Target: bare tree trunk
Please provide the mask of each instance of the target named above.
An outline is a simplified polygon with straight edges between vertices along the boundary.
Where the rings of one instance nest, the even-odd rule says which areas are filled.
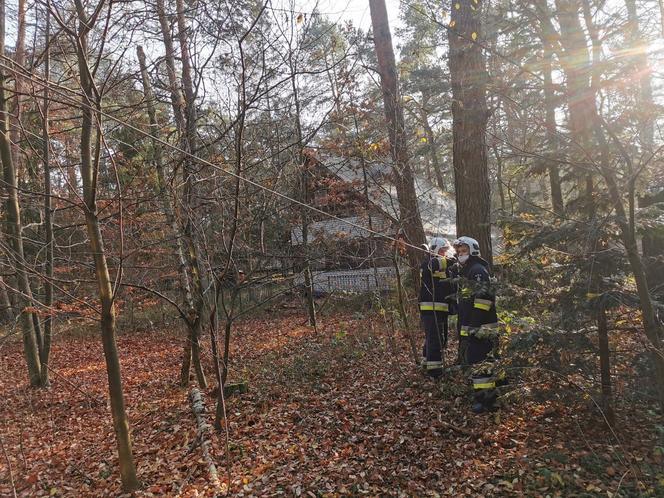
[[[600,361],[601,384],[602,400],[602,409],[607,420],[612,427],[615,423],[615,416],[613,408],[611,379],[610,372],[610,356],[606,310],[603,300],[599,305],[597,312],[598,340]]]
[[[564,202],[562,196],[561,184],[558,165],[555,160],[559,155],[556,118],[556,108],[552,74],[552,63],[553,51],[549,43],[543,35],[544,56],[543,61],[544,96],[546,119],[546,134],[548,145],[548,154],[553,158],[549,161],[548,168],[550,186],[552,207],[554,212],[558,215],[564,215]]]
[[[400,213],[401,222],[406,241],[410,245],[407,249],[409,262],[412,268],[419,268],[421,255],[418,249],[425,240],[425,236],[418,205],[413,173],[409,163],[403,111],[401,101],[395,60],[390,29],[384,0],[369,0],[373,30],[374,44],[377,58],[384,104],[384,109],[393,165],[392,169],[396,187]]]
[[[317,330],[317,324],[316,309],[314,297],[314,290],[308,243],[309,212],[306,207],[311,201],[310,187],[309,176],[310,178],[309,163],[304,154],[304,139],[301,121],[301,111],[299,95],[296,76],[297,68],[292,56],[293,52],[289,50],[289,62],[291,86],[293,93],[296,114],[295,121],[298,144],[297,162],[301,169],[300,174],[299,194],[298,196],[303,204],[300,208],[302,235],[302,248],[304,261],[302,267],[307,304],[308,320],[310,326]]]
[[[164,0],[156,0],[157,11],[165,49],[165,59],[172,107],[176,125],[180,140],[180,146],[187,151],[185,140],[186,129],[184,117],[184,98],[180,89],[180,84],[176,74],[175,59],[175,51],[171,34],[171,29],[164,3]],[[189,272],[189,265],[183,243],[179,242],[183,247],[183,253],[184,258],[180,260],[180,267],[181,283],[185,296],[185,303],[188,308],[188,315],[185,321],[187,329],[187,336],[183,350],[183,359],[180,374],[180,386],[188,386],[191,366],[191,359],[192,345],[191,338],[193,334],[191,317],[195,316],[194,302],[191,279]],[[182,228],[178,223],[177,233],[182,233]]]
[[[652,85],[652,73],[649,66],[646,48],[640,29],[637,8],[635,0],[625,0],[628,16],[625,36],[631,49],[632,59],[628,74],[632,77],[637,76],[637,90],[636,107],[638,111],[639,135],[642,159],[652,154],[654,142],[654,131],[656,107],[653,102]],[[642,240],[643,255],[653,263],[648,265],[649,285],[654,286],[661,285],[664,281],[664,264],[657,262],[657,258],[664,254],[664,237],[654,229],[643,235]],[[653,194],[640,196],[639,201],[639,207],[643,208],[664,199],[664,186],[659,185],[659,191]],[[659,1],[660,9],[664,7],[664,2]],[[664,33],[664,17],[662,17],[662,23]],[[660,12],[664,15],[664,9]]]
[[[7,225],[6,232],[11,252],[10,257],[16,269],[18,289],[20,293],[17,297],[17,307],[21,317],[23,336],[24,353],[26,360],[30,385],[35,386],[40,385],[41,365],[39,357],[39,347],[33,323],[32,313],[25,308],[32,305],[32,294],[24,257],[21,216],[18,195],[18,187],[17,176],[13,161],[10,140],[8,104],[6,94],[7,77],[4,69],[0,68],[0,159],[2,163],[4,184],[7,198],[6,205],[6,215]],[[0,0],[0,55],[5,57],[5,0]]]
[[[306,290],[307,308],[309,325],[317,331],[317,322],[312,271],[311,270],[310,257],[308,245],[308,231],[309,221],[308,210],[303,205],[301,208],[302,232],[302,246],[304,261],[303,267],[304,279],[304,285]],[[310,201],[310,197],[308,164],[306,161],[301,164],[301,181],[300,196],[303,203],[308,204]],[[302,159],[304,155],[299,155]]]
[[[470,236],[478,240],[483,255],[491,264],[492,260],[490,196],[490,186],[488,172],[486,144],[486,126],[489,115],[486,99],[486,84],[488,75],[485,66],[485,61],[480,47],[472,41],[482,39],[482,29],[481,14],[483,7],[483,1],[476,2],[452,3],[450,24],[454,27],[448,31],[450,49],[449,62],[453,100],[452,106],[453,122],[453,161],[455,182],[457,234]]]
[[[643,234],[642,239],[642,253],[646,261],[649,284],[652,287],[664,284],[664,236],[653,229]],[[655,194],[644,194],[639,197],[638,202],[639,208],[643,209],[657,203],[664,203],[664,188]]]
[[[101,307],[101,334],[107,372],[111,410],[118,450],[120,471],[123,490],[130,493],[140,487],[134,464],[128,419],[126,414],[121,375],[121,370],[115,335],[115,312],[113,291],[97,211],[97,184],[99,165],[99,155],[101,144],[101,114],[97,111],[93,117],[93,108],[99,111],[101,98],[97,93],[88,63],[88,34],[95,24],[95,16],[89,17],[81,0],[75,0],[78,17],[77,52],[80,86],[83,92],[81,107],[82,120],[81,129],[81,173],[87,232],[93,257]],[[95,153],[93,158],[92,146],[93,127],[96,127]]]
[[[15,90],[13,110],[13,125],[11,125],[10,134],[12,145],[13,154],[12,158],[14,162],[17,179],[22,177],[24,170],[28,169],[22,167],[22,161],[24,154],[21,147],[22,141],[22,119],[23,107],[24,79],[20,71],[14,72],[14,84]],[[17,36],[14,57],[17,67],[24,67],[26,59],[25,49],[26,27],[26,4],[25,0],[19,0],[17,6]],[[43,348],[43,339],[39,317],[37,313],[32,313],[32,317],[33,325],[40,355]],[[34,288],[35,281],[30,282],[31,288]]]
[[[399,268],[397,255],[399,249],[395,247],[392,257],[392,262],[395,270],[397,290],[398,310],[401,319],[404,332],[406,334],[410,347],[412,356],[415,364],[419,364],[420,354],[415,339],[413,335],[407,310],[407,296],[402,281],[401,273]]]
[[[638,14],[635,0],[625,0],[628,15],[626,31],[626,38],[631,49],[630,53],[634,71],[629,71],[630,77],[636,76],[638,88],[636,103],[639,114],[637,118],[639,122],[639,134],[642,150],[647,153],[651,153],[653,149],[655,116],[656,108],[653,101],[652,85],[651,81],[652,75],[648,62],[647,49],[640,31]]]
[[[182,208],[177,233],[182,235],[180,243],[183,248],[180,273],[188,309],[186,322],[188,333],[183,352],[183,360],[180,375],[180,384],[185,387],[188,383],[192,359],[199,385],[204,389],[207,385],[200,357],[200,338],[202,327],[203,299],[198,251],[193,231],[193,172],[190,159],[186,156],[183,160],[183,174],[184,186]],[[180,55],[182,62],[182,85],[185,91],[186,99],[180,90],[180,84],[176,74],[175,53],[170,24],[163,0],[157,0],[156,4],[165,50],[165,58],[173,111],[182,149],[192,154],[196,153],[196,122],[195,97],[191,75],[191,64],[188,47],[187,25],[184,15],[184,4],[180,1],[176,3],[178,32],[180,44]]]
[[[200,338],[202,331],[202,324],[204,301],[202,279],[198,246],[195,233],[194,222],[196,218],[194,202],[196,198],[195,187],[196,168],[192,160],[186,159],[183,165],[183,179],[184,183],[183,206],[184,240],[186,244],[192,285],[193,303],[193,325],[190,329],[191,355],[199,386],[203,388],[208,387],[201,361],[200,354]],[[197,154],[197,120],[191,61],[188,44],[189,42],[188,29],[185,17],[185,8],[183,0],[176,0],[178,33],[182,70],[182,83],[185,99],[185,150],[191,154]]]
[[[44,172],[44,216],[46,251],[44,288],[45,294],[45,305],[48,312],[43,325],[43,344],[40,351],[41,369],[41,383],[45,386],[49,385],[49,377],[48,366],[51,346],[52,330],[52,316],[50,308],[53,304],[54,240],[52,215],[53,213],[51,193],[50,146],[49,121],[49,102],[50,98],[48,86],[44,86],[43,93],[42,118],[42,139],[43,143],[42,156]],[[50,11],[47,6],[46,11],[44,64],[44,78],[47,82],[50,77]]]
[[[420,109],[421,115],[421,121],[427,141],[427,149],[431,158],[431,162],[436,180],[436,182],[441,192],[445,192],[445,183],[442,174],[442,169],[438,155],[437,146],[435,136],[429,122],[429,116],[427,108],[428,100],[427,92],[423,92],[422,104]]]
[[[165,59],[172,107],[177,128],[182,138],[185,132],[184,113],[184,98],[181,93],[178,79],[176,74],[175,61],[175,51],[172,38],[170,25],[164,2],[164,0],[156,0],[157,11],[165,49]]]
[[[184,301],[190,311],[189,316],[193,315],[194,303],[188,270],[189,262],[186,255],[186,249],[183,244],[184,236],[175,216],[170,194],[167,190],[165,170],[163,163],[163,153],[161,142],[156,139],[159,134],[159,126],[156,119],[155,98],[148,76],[144,53],[142,47],[138,45],[137,53],[150,125],[151,135],[156,138],[152,140],[153,144],[155,165],[157,175],[158,189],[163,211],[176,239],[181,287]],[[188,384],[192,353],[191,330],[192,326],[188,318],[184,321],[189,331],[187,340],[185,344],[180,382],[184,386]]]
[[[592,116],[595,105],[593,93],[591,87],[589,67],[590,63],[585,35],[579,18],[580,0],[556,0],[561,34],[560,40],[565,53],[559,58],[567,79],[567,96],[569,111],[569,119],[570,131],[577,147],[581,149],[578,156],[581,162],[587,163],[587,158],[590,153],[592,145]],[[579,204],[584,207],[589,221],[595,217],[594,182],[591,173],[584,173],[584,182],[579,182],[579,196],[583,201]]]
[[[504,189],[503,180],[503,160],[502,155],[499,150],[497,145],[493,144],[492,148],[496,162],[497,170],[497,184],[499,196],[501,211],[506,212],[506,205]]]
[[[14,73],[14,82],[15,92],[13,106],[13,125],[11,126],[10,135],[12,143],[13,155],[16,170],[21,171],[20,163],[21,153],[21,122],[23,106],[23,77],[19,71]],[[26,12],[26,0],[18,0],[17,7],[17,35],[14,56],[14,60],[18,68],[24,67],[25,63]]]
[[[0,316],[7,322],[12,322],[14,319],[13,307],[4,279],[0,276]]]

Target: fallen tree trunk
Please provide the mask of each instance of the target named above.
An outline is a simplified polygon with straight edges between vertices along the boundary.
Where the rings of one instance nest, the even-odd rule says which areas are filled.
[[[206,462],[211,483],[217,488],[221,487],[216,466],[212,457],[210,449],[209,430],[211,426],[205,422],[203,415],[205,412],[205,408],[201,394],[198,388],[192,388],[190,392],[190,398],[192,406],[192,410],[196,419],[197,429],[197,435],[205,462]]]

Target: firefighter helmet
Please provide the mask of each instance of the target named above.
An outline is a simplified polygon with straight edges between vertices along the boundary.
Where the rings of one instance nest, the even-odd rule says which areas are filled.
[[[429,250],[433,253],[438,253],[439,250],[443,248],[449,248],[450,245],[448,240],[442,237],[434,237],[429,240]]]
[[[478,241],[470,237],[466,236],[461,236],[453,242],[453,246],[456,247],[463,245],[467,245],[469,247],[470,255],[475,256],[480,256],[480,247]]]

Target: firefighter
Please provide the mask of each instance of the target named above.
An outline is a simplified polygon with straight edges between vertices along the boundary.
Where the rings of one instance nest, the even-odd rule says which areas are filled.
[[[450,246],[448,241],[441,237],[433,237],[426,248],[428,253],[420,268],[421,284],[419,300],[420,317],[425,336],[423,351],[423,367],[428,375],[434,378],[442,376],[443,360],[442,354],[447,343],[448,327],[448,315],[455,312],[453,298],[455,294],[455,290],[451,281],[449,271],[454,261],[447,257]]]
[[[495,294],[491,281],[488,264],[481,256],[478,242],[471,237],[463,236],[453,242],[458,262],[458,308],[460,328],[460,340],[465,342],[462,363],[472,366],[472,376],[474,391],[472,410],[477,413],[493,410],[496,397],[496,379],[494,364],[497,354],[498,322],[495,301]]]

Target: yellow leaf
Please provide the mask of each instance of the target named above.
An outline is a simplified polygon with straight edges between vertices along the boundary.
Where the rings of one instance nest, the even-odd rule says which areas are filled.
[[[551,475],[552,479],[553,480],[557,481],[560,485],[564,487],[565,485],[564,481],[559,473],[555,472],[554,471]]]
[[[596,298],[600,295],[596,293],[590,293],[590,292],[586,294],[586,298],[589,300],[591,300]]]
[[[472,40],[474,40],[474,42],[477,38],[477,33],[475,32],[474,31],[471,35]]]
[[[449,24],[450,27],[453,28],[455,27],[456,23],[456,21],[455,20],[451,20]]]
[[[420,142],[425,143],[427,142],[427,138],[425,137],[421,137],[420,140]]]
[[[458,10],[459,10],[461,6],[460,7],[460,3],[456,3],[455,5],[455,9]]]

